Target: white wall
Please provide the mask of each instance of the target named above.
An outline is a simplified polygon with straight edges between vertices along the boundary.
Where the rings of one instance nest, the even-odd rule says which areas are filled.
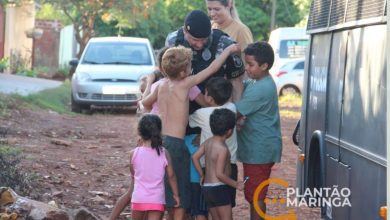
[[[68,65],[69,61],[74,58],[76,58],[77,50],[78,52],[79,47],[75,38],[74,29],[73,30],[73,25],[69,25],[62,28],[60,35],[59,57],[59,65],[61,66]]]
[[[35,15],[35,9],[33,1],[25,1],[22,5],[18,7],[14,4],[7,4],[5,8],[6,9],[5,16],[5,33],[4,56],[7,57],[11,57],[11,54],[16,53],[20,53],[23,59],[28,59],[31,65],[32,39],[26,36],[26,31],[30,30],[34,27]]]

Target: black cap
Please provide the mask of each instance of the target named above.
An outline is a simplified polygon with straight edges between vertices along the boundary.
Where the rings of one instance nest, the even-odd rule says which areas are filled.
[[[208,38],[211,32],[211,23],[209,17],[203,11],[199,10],[194,10],[187,14],[184,24],[184,27],[188,33],[189,32],[193,37],[198,38]]]

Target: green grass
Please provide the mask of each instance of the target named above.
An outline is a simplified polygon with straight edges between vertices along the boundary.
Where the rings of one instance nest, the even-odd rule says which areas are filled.
[[[20,149],[8,146],[0,145],[0,155],[7,156],[7,157],[11,156],[15,157],[19,155],[22,151]]]
[[[0,117],[6,117],[10,114],[12,109],[18,108],[18,105],[19,107],[21,102],[20,100],[20,96],[14,94],[10,95],[7,95],[0,93]]]
[[[62,86],[53,89],[43,90],[43,91],[26,96],[21,96],[16,94],[8,95],[0,94],[0,117],[5,117],[10,114],[12,109],[17,109],[22,107],[26,107],[39,112],[40,109],[49,109],[56,112],[63,114],[73,114],[70,110],[70,94],[71,94],[69,81],[65,81]]]
[[[282,117],[295,119],[299,119],[301,114],[301,112],[300,111],[296,111],[281,109],[280,112],[280,116]]]
[[[279,105],[282,107],[298,107],[300,108],[302,104],[302,97],[299,95],[285,95],[287,96],[283,96],[279,97]]]
[[[288,95],[286,96],[279,97],[280,114],[282,118],[283,117],[297,119],[299,119],[301,114],[302,96]]]

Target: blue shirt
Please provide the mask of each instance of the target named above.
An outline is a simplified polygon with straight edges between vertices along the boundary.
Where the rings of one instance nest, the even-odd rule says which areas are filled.
[[[237,134],[238,146],[238,158],[241,162],[251,164],[262,164],[276,162],[280,162],[282,150],[282,142],[277,91],[276,86],[271,76],[269,75],[259,80],[248,80],[244,82],[244,90],[241,99],[236,103],[237,111],[242,115],[247,116],[244,125]]]
[[[191,134],[193,135],[189,135],[185,136],[185,143],[189,151],[191,156],[200,148],[197,146],[192,144],[193,139],[198,135],[194,134]],[[200,181],[200,177],[193,164],[192,159],[190,161],[190,179],[191,183],[199,183]]]

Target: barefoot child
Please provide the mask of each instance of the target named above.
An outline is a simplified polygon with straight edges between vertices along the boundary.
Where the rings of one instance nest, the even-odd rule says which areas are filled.
[[[180,206],[180,201],[178,195],[178,189],[175,175],[173,171],[171,159],[169,153],[162,147],[161,128],[162,127],[160,117],[150,114],[145,114],[140,120],[138,126],[138,133],[141,138],[139,146],[130,152],[130,169],[132,181],[128,190],[124,195],[119,198],[113,210],[109,219],[114,220],[119,216],[122,211],[131,200],[132,219],[137,220],[141,220],[145,219],[152,220],[161,220],[165,209],[164,175],[168,176],[168,181],[173,193],[173,198],[175,202],[175,206]]]
[[[223,108],[214,110],[210,117],[210,124],[211,130],[214,136],[206,140],[192,157],[193,163],[201,177],[202,191],[213,220],[232,220],[232,204],[231,190],[229,186],[240,190],[244,190],[244,182],[240,181],[236,181],[230,178],[231,167],[230,164],[230,153],[226,141],[232,134],[236,122],[235,113],[230,110]],[[205,156],[206,173],[204,174],[200,164],[200,159],[204,154]]]
[[[173,219],[183,219],[186,209],[190,208],[191,199],[190,196],[191,191],[190,182],[190,155],[184,142],[184,138],[188,122],[189,102],[188,95],[190,88],[200,83],[209,77],[219,69],[230,54],[236,52],[240,52],[240,47],[234,44],[228,47],[207,68],[195,75],[191,75],[191,65],[192,53],[191,49],[182,47],[173,47],[167,50],[163,56],[162,65],[164,71],[168,79],[160,84],[156,90],[146,98],[143,103],[147,109],[157,98],[160,114],[162,121],[162,132],[164,136],[163,144],[166,149],[170,152],[175,173],[178,179],[179,193],[181,200],[181,208],[173,208],[172,193],[167,187],[166,192],[167,206],[172,208],[169,213]]]

